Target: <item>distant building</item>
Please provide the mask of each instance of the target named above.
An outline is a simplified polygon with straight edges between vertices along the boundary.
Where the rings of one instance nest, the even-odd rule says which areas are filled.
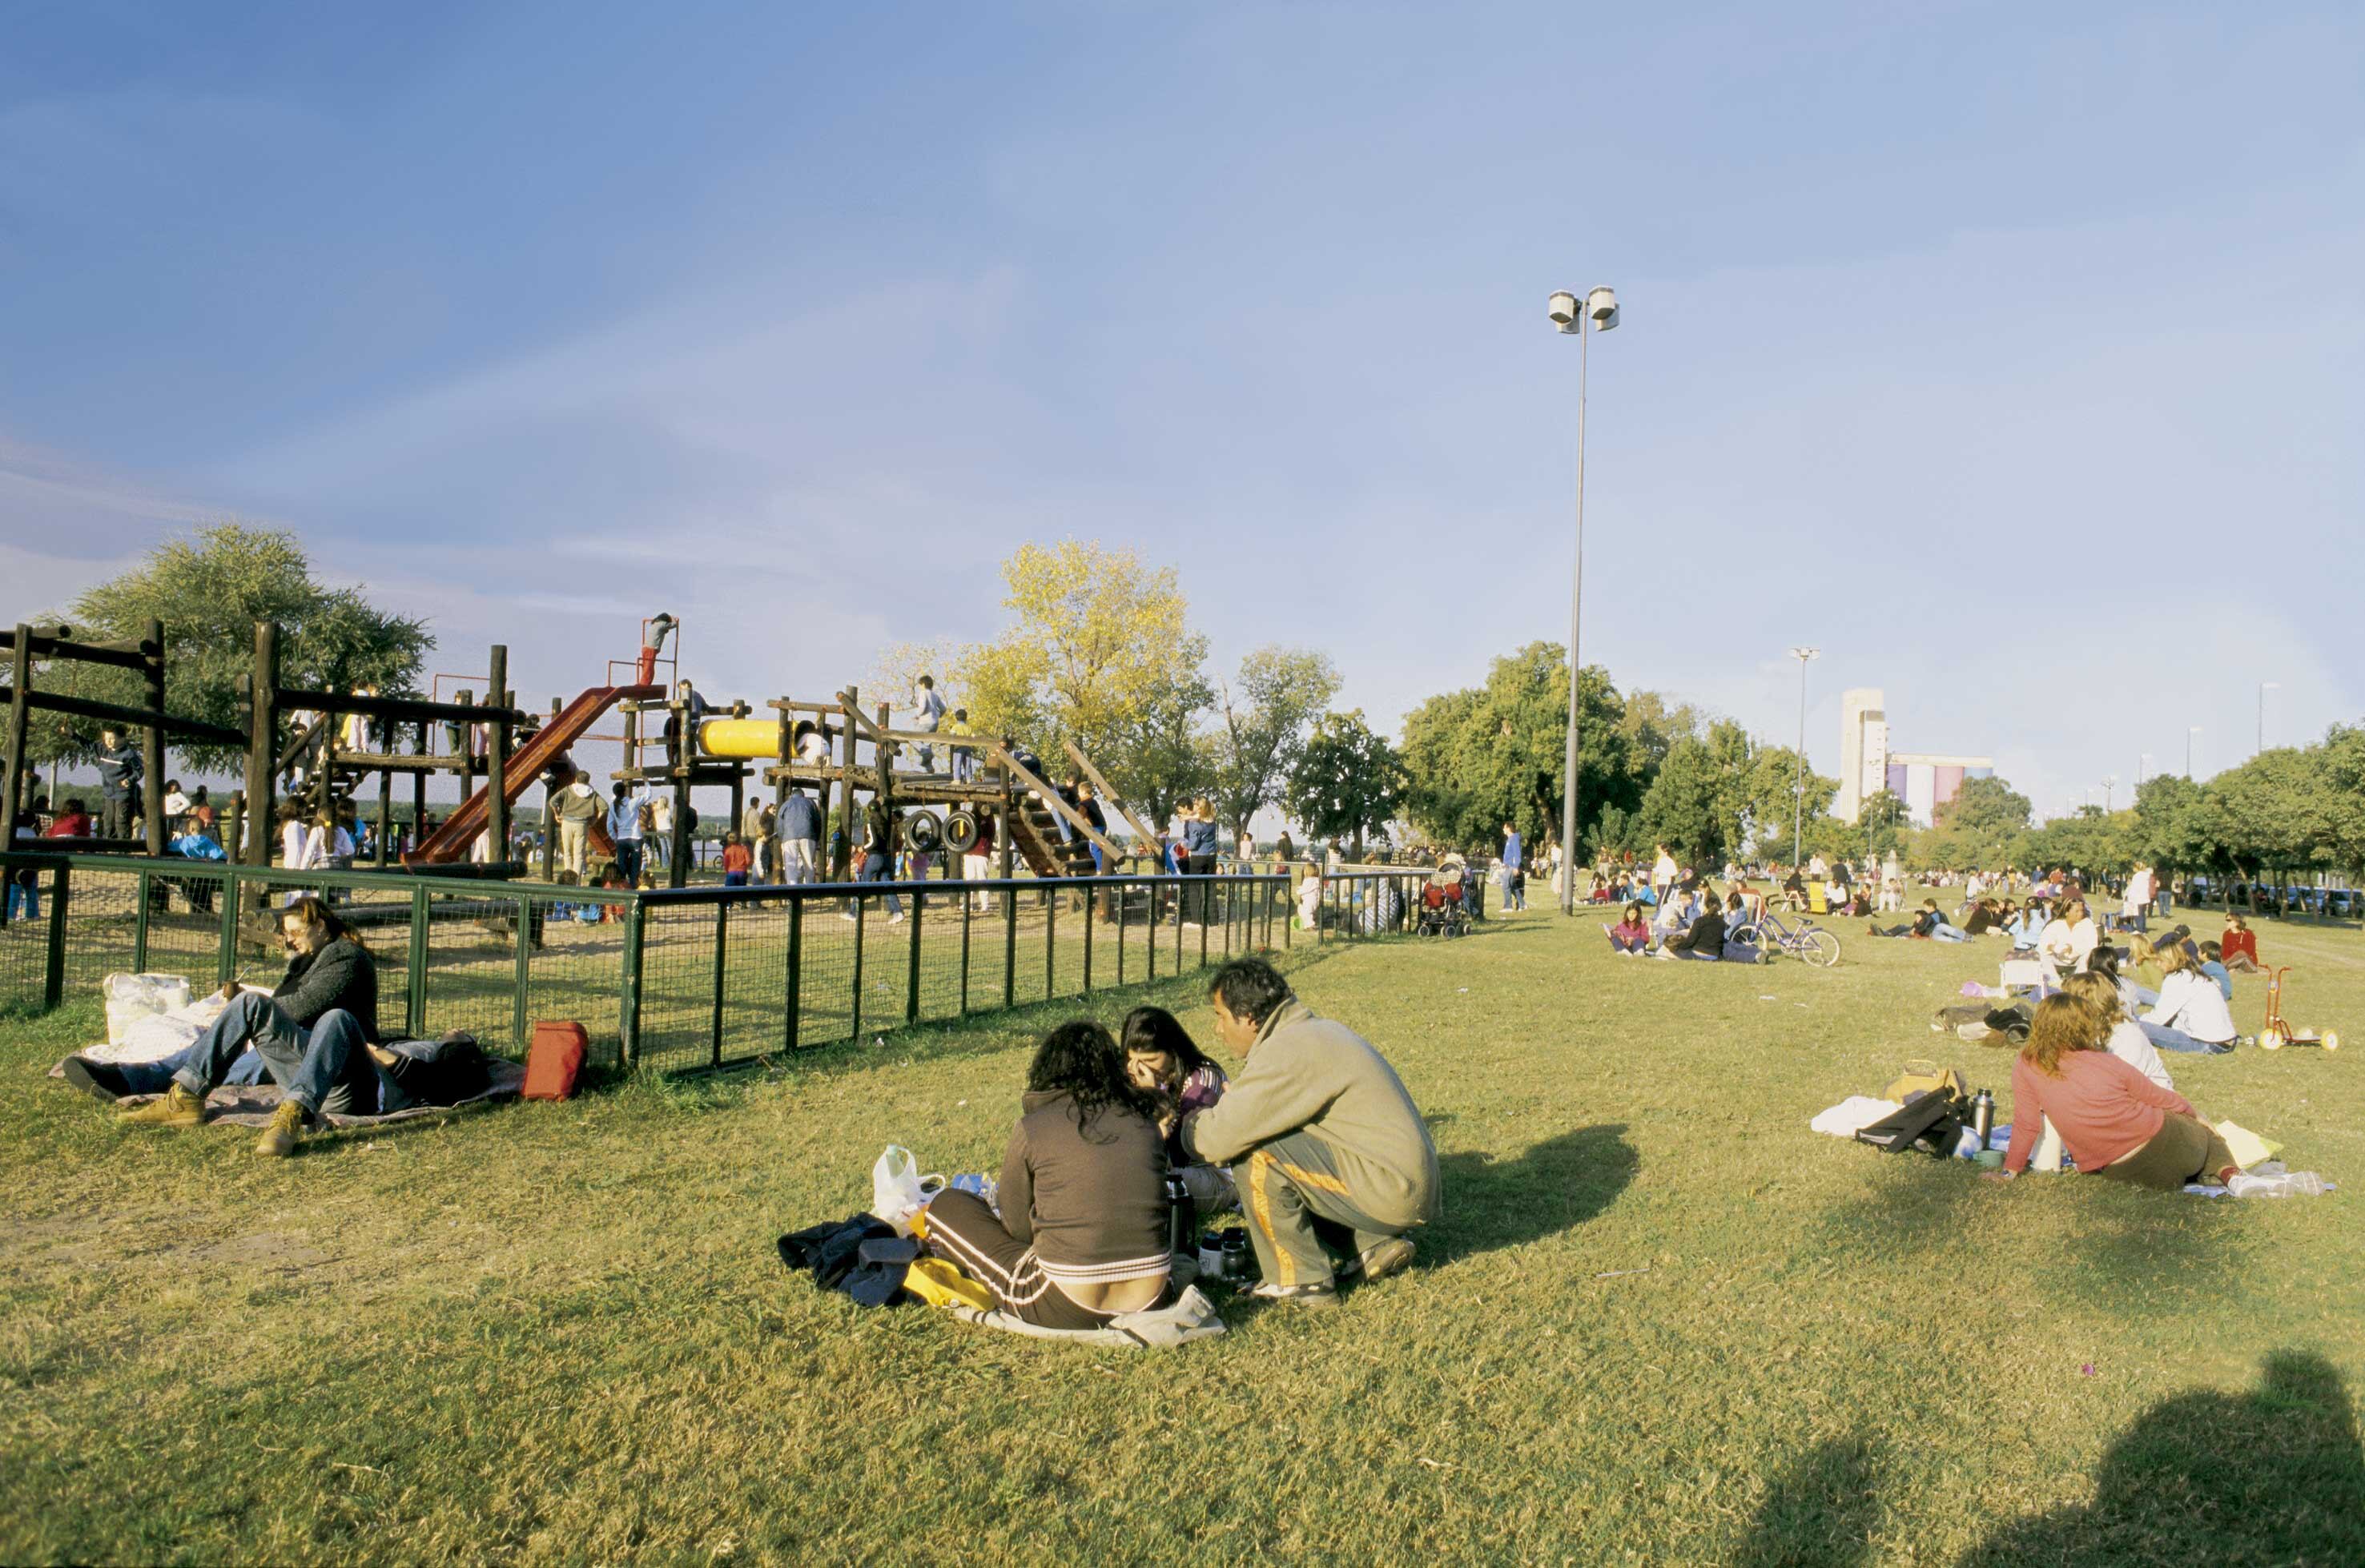
[[[1954,801],[1966,778],[1993,777],[1990,757],[1891,752],[1883,691],[1876,688],[1846,690],[1843,699],[1842,771],[1834,814],[1851,824],[1859,819],[1865,799],[1885,789],[1904,802],[1911,820],[1919,826],[1931,826],[1937,808]]]

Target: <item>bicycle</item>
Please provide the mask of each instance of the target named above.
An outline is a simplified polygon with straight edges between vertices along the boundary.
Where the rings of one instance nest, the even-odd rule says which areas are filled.
[[[1836,935],[1801,917],[1794,929],[1768,909],[1761,923],[1746,924],[1728,935],[1728,942],[1755,946],[1769,957],[1777,951],[1819,968],[1833,967],[1840,958],[1841,943]]]

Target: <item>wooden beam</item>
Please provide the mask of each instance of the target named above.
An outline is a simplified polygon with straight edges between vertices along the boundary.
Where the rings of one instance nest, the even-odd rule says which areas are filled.
[[[1012,776],[1040,795],[1048,806],[1066,820],[1091,842],[1101,847],[1113,865],[1124,862],[1133,853],[1120,847],[1104,834],[1044,781],[1018,762],[998,743],[989,743],[984,748],[989,758],[1008,769]]]
[[[93,644],[73,641],[70,627],[61,626],[50,628],[26,628],[29,651],[34,658],[56,658],[138,670],[143,667],[147,655],[142,644],[129,641],[111,644]],[[12,649],[17,639],[14,633],[0,634],[0,648]]]
[[[1145,854],[1153,854],[1158,835],[1112,790],[1105,779],[1084,752],[1071,739],[1063,739],[1063,749],[1075,766],[1093,785],[1105,802],[1115,807],[1141,837]]]
[[[422,720],[454,722],[470,724],[504,719],[512,723],[522,723],[531,716],[517,709],[502,707],[490,700],[483,704],[434,701],[414,698],[364,695],[282,688],[276,692],[279,706],[410,722]]]
[[[151,712],[145,710],[31,689],[24,694],[29,707],[133,729],[160,725],[169,734],[208,741],[215,744],[243,748],[249,737],[238,730],[202,721]]]

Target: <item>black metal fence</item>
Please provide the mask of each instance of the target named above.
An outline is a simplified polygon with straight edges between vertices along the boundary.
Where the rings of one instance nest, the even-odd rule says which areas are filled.
[[[420,1037],[465,1027],[495,1053],[521,1054],[534,1020],[576,1020],[611,1059],[667,1071],[709,1070],[904,1026],[1145,982],[1299,941],[1363,940],[1412,928],[1425,875],[1417,868],[1328,876],[1309,926],[1291,873],[819,884],[634,891],[456,880],[375,872],[299,872],[135,857],[0,854],[12,897],[0,934],[0,1014],[50,1010],[116,972],[181,972],[198,989],[233,978],[269,981],[281,970],[275,912],[297,891],[319,892],[355,926],[378,967],[381,1025]]]

